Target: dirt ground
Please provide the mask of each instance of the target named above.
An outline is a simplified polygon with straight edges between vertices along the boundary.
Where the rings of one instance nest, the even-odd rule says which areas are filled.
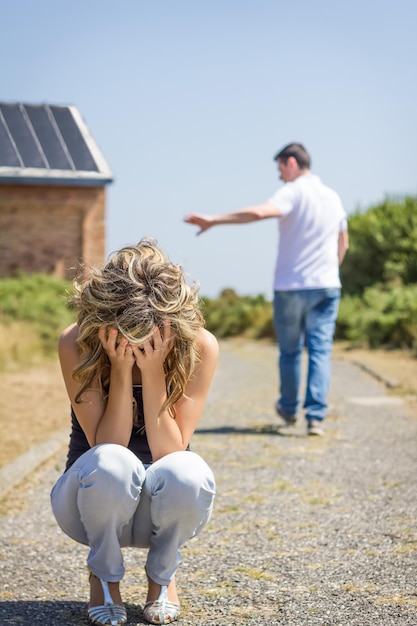
[[[0,374],[0,468],[35,445],[44,441],[56,432],[69,427],[69,413],[68,402],[58,362],[48,362],[25,369],[13,367],[4,369]],[[417,358],[408,352],[379,350],[349,349],[344,345],[336,344],[334,348],[334,358],[352,361],[376,371],[397,385],[390,389],[389,393],[406,396],[409,403],[417,410]]]
[[[47,361],[41,364],[24,369],[16,366],[3,369],[0,373],[0,468],[33,446],[44,441],[56,432],[69,426],[69,418],[68,402],[58,362]]]

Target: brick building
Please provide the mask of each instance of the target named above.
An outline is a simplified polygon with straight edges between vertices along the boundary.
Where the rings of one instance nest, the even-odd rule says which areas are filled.
[[[105,255],[105,233],[106,187],[113,179],[112,173],[75,106],[36,105],[0,103],[0,278],[14,275],[17,271],[47,273],[71,279],[79,261],[89,263],[102,262]]]

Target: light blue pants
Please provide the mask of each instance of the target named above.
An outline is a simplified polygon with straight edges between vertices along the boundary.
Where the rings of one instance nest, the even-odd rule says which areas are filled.
[[[308,353],[308,366],[307,381],[304,405],[307,420],[323,420],[326,414],[327,406],[326,400],[329,388],[331,373],[331,354],[336,321],[341,292],[339,288],[284,291],[276,291],[274,295],[274,322],[279,348],[280,396],[279,403],[283,412],[289,416],[296,415],[300,403],[299,392],[301,373],[301,357],[305,345]]]
[[[201,457],[191,451],[179,451],[167,455],[146,468],[130,450],[117,444],[104,444],[93,447],[85,453],[60,477],[50,493],[53,512],[60,527],[65,533],[78,542],[89,546],[88,566],[96,576],[109,582],[115,582],[123,579],[124,569],[121,547],[149,548],[146,565],[147,574],[158,584],[167,586],[174,575],[181,560],[179,549],[185,542],[199,533],[209,520],[212,510],[215,491],[214,477],[209,467]]]

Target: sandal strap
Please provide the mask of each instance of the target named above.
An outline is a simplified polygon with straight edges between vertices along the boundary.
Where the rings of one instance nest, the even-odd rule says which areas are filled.
[[[146,620],[153,624],[168,624],[178,619],[180,610],[180,607],[178,603],[168,600],[167,591],[167,586],[162,586],[160,594],[157,600],[146,602],[143,612],[143,615]]]
[[[94,624],[100,624],[104,626],[119,626],[127,622],[127,615],[125,607],[123,605],[115,604],[112,599],[107,582],[99,578],[103,591],[105,604],[88,608],[88,614],[90,621]]]
[[[88,611],[88,616],[93,623],[114,626],[118,626],[125,623],[127,620],[127,616],[125,608],[120,605],[112,604],[114,605],[101,605],[89,608]]]

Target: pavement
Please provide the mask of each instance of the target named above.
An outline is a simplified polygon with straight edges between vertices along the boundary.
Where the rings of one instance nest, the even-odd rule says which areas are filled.
[[[276,347],[268,343],[222,342],[219,364],[204,414],[192,443],[192,449],[205,457],[217,477],[217,494],[213,517],[204,532],[182,549],[183,561],[176,577],[183,611],[178,626],[223,625],[287,625],[296,626],[417,625],[417,417],[404,398],[393,395],[391,383],[378,374],[347,362],[334,360],[325,437],[307,437],[302,415],[295,427],[282,429],[272,407],[277,396]],[[86,548],[71,541],[58,529],[49,506],[49,491],[64,467],[67,432],[62,432],[0,470],[1,501],[0,512],[0,624],[32,625],[87,625],[86,608],[88,588],[85,564]],[[145,596],[144,551],[125,550],[126,575],[122,587],[131,626],[145,623],[140,615]]]

